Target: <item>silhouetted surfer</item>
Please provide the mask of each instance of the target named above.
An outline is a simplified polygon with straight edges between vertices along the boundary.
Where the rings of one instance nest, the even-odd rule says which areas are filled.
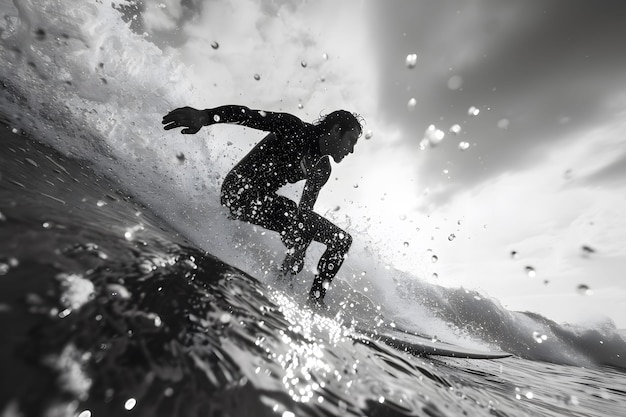
[[[229,209],[234,218],[246,221],[280,233],[281,239],[288,249],[281,268],[283,273],[293,276],[302,270],[306,251],[313,239],[325,245],[326,249],[319,261],[315,278],[308,299],[315,304],[321,305],[327,289],[343,262],[352,243],[352,236],[312,210],[319,193],[331,174],[330,155],[337,164],[353,150],[363,130],[359,117],[345,110],[334,111],[313,124],[307,123],[290,114],[253,110],[243,106],[227,105],[211,109],[199,110],[189,107],[175,109],[165,116],[162,121],[166,130],[183,127],[181,134],[196,134],[202,127],[217,123],[236,124],[269,132],[226,176],[221,189],[221,203]],[[306,179],[299,204],[275,192],[287,183],[294,183]]]

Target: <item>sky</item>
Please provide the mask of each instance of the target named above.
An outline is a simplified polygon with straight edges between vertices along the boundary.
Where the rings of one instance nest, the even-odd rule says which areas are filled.
[[[483,0],[457,1],[342,1],[168,0],[146,3],[139,25],[166,54],[192,68],[197,94],[184,104],[204,108],[233,103],[273,111],[288,111],[309,122],[339,107],[362,114],[368,138],[362,138],[352,155],[334,168],[332,179],[319,197],[317,211],[331,214],[340,225],[368,237],[395,267],[409,270],[436,284],[477,289],[496,298],[509,309],[537,311],[559,321],[595,320],[608,315],[619,328],[626,328],[626,285],[623,280],[626,261],[626,56],[622,47],[626,34],[626,5],[617,0],[599,2]]]

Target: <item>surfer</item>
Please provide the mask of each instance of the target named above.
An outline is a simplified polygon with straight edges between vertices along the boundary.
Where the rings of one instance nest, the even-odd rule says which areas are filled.
[[[221,190],[221,204],[228,208],[233,218],[249,222],[279,233],[281,240],[287,248],[287,254],[281,266],[282,273],[291,278],[302,270],[306,251],[313,240],[323,244],[327,247],[317,264],[317,271],[309,295],[309,302],[316,306],[322,306],[326,291],[346,257],[352,242],[351,235],[312,210],[321,189],[329,179],[331,172],[330,156],[337,164],[352,152],[362,132],[361,117],[344,110],[333,111],[312,124],[304,122],[293,114],[255,110],[236,105],[227,105],[209,109],[200,110],[189,107],[175,109],[162,118],[165,130],[182,127],[181,134],[196,134],[202,127],[218,123],[235,124],[269,132],[225,177]],[[299,203],[277,194],[277,190],[288,183],[295,183],[302,180],[306,180]]]

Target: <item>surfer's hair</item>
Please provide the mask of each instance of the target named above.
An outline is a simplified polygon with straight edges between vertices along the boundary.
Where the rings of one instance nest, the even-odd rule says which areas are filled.
[[[340,134],[350,130],[356,130],[360,136],[363,130],[364,119],[360,115],[344,110],[336,110],[326,115],[322,115],[314,124],[323,130],[330,131],[334,125],[339,125]]]

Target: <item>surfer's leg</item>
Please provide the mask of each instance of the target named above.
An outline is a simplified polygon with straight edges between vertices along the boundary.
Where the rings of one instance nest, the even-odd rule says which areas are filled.
[[[346,257],[352,243],[352,237],[346,232],[332,223],[328,220],[314,212],[309,212],[308,217],[309,224],[312,225],[313,232],[312,239],[327,246],[319,261],[317,269],[318,270],[309,294],[309,299],[315,303],[321,303],[332,280],[339,270]]]
[[[245,189],[245,184],[231,185],[226,180],[222,190],[221,200],[223,205],[229,208],[232,216],[237,219],[249,222],[279,233],[282,241],[289,250],[281,266],[282,271],[291,275],[299,273],[303,268],[306,251],[312,240],[312,236],[299,229],[296,223],[297,205],[294,201],[274,193],[264,193],[264,190],[258,190],[250,188]]]

